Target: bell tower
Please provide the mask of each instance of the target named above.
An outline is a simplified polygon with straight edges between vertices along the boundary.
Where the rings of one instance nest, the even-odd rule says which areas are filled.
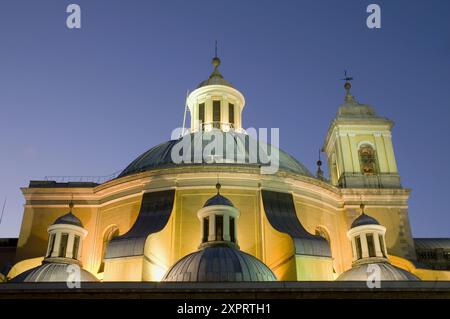
[[[401,188],[400,180],[393,148],[391,130],[394,123],[388,119],[377,115],[371,106],[359,103],[350,92],[352,78],[346,76],[344,87],[346,91],[344,102],[339,108],[337,115],[330,125],[322,150],[326,153],[330,175],[331,184],[344,188]]]

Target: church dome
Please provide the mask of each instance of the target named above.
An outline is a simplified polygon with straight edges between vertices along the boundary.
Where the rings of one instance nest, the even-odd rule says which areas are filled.
[[[83,225],[81,221],[71,212],[68,213],[56,219],[53,225],[61,225],[65,224],[77,226],[83,228]]]
[[[21,282],[62,282],[73,281],[73,273],[68,270],[68,266],[72,264],[64,263],[54,263],[56,262],[46,263],[45,262],[41,265],[24,272],[13,278],[12,282],[20,283]],[[81,268],[80,269],[80,281],[85,282],[94,282],[98,281],[96,277],[89,272]]]
[[[419,279],[411,273],[407,271],[392,265],[386,262],[374,263],[370,263],[368,262],[355,266],[341,274],[336,280],[341,281],[367,281],[369,276],[374,272],[368,269],[369,265],[377,265],[380,269],[380,281],[418,281]]]
[[[224,245],[216,244],[204,248],[196,252],[190,254],[182,258],[169,269],[163,279],[163,281],[182,282],[247,282],[270,281],[278,280],[271,270],[263,263],[252,255],[243,252],[237,249],[232,245],[222,244]]]
[[[361,215],[354,220],[351,226],[351,228],[354,228],[359,226],[368,225],[380,225],[378,221],[374,218],[364,213],[361,214]]]
[[[118,178],[150,170],[179,166],[198,165],[221,165],[252,166],[259,167],[262,165],[267,165],[260,157],[259,151],[256,155],[257,159],[256,163],[251,163],[249,153],[251,136],[245,134],[233,132],[225,132],[217,130],[209,132],[203,132],[202,145],[202,152],[214,137],[213,134],[223,134],[223,155],[229,147],[234,150],[234,158],[242,158],[246,160],[242,163],[235,160],[230,162],[227,159],[219,160],[216,155],[214,163],[205,161],[205,158],[195,159],[195,163],[183,163],[177,164],[172,161],[171,153],[173,148],[179,143],[183,142],[182,138],[165,142],[154,147],[139,156],[120,173]],[[279,148],[279,169],[285,171],[291,172],[309,177],[313,177],[306,167],[300,163],[294,158]],[[261,141],[252,140],[258,145],[260,149],[267,149],[269,152],[276,147]],[[183,138],[190,138],[193,142],[195,132]]]

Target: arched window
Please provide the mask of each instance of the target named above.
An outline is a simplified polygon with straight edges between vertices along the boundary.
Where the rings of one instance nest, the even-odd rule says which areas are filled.
[[[377,173],[377,168],[376,153],[372,146],[367,144],[363,144],[359,149],[359,155],[361,170],[362,173],[366,175],[373,175]]]
[[[119,235],[119,231],[118,226],[114,225],[109,227],[108,227],[104,234],[103,240],[102,251],[102,255],[101,263],[99,268],[98,273],[104,272],[104,268],[105,264],[104,260],[108,245],[112,238],[113,238]]]

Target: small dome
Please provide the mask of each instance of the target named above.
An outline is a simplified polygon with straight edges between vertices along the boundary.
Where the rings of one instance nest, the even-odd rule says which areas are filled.
[[[174,264],[167,272],[162,281],[183,282],[247,282],[270,281],[276,281],[277,279],[273,273],[266,265],[256,258],[233,247],[234,246],[215,244],[190,254],[184,257]]]
[[[76,216],[71,213],[73,212],[70,212],[56,219],[53,225],[64,224],[72,225],[77,226],[83,228],[83,225],[81,221]]]
[[[207,80],[203,81],[199,84],[197,88],[199,88],[210,85],[221,85],[231,87],[233,87],[231,83],[225,80],[222,75],[219,71],[218,68],[221,62],[219,58],[215,56],[212,60],[212,62],[214,69],[213,71]]]
[[[212,197],[206,201],[203,207],[205,207],[217,205],[231,206],[234,207],[233,203],[227,198],[219,194],[216,194],[216,195]]]
[[[73,281],[73,279],[68,277],[72,274],[67,267],[72,264],[62,263],[44,263],[39,266],[26,271],[13,278],[12,282],[67,282],[68,279]],[[94,282],[98,281],[96,277],[89,272],[81,268],[80,276],[81,275],[80,281],[84,282]]]
[[[341,274],[336,280],[341,281],[368,281],[368,276],[372,276],[374,270],[368,271],[369,265],[376,265],[380,267],[381,281],[419,281],[419,279],[411,273],[407,271],[392,265],[386,262],[376,263],[366,263],[356,266],[355,266]]]
[[[351,228],[354,228],[359,226],[368,225],[380,225],[378,221],[374,218],[363,213],[359,217],[354,220],[351,226]]]

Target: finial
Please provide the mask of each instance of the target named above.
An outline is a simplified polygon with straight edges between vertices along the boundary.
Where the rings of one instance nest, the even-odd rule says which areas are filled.
[[[354,80],[353,79],[353,77],[347,75],[347,71],[345,69],[344,72],[344,78],[340,80],[344,80],[345,82],[344,87],[346,91],[346,95],[349,96],[350,94],[351,85],[350,81]]]
[[[69,203],[69,204],[70,211],[68,212],[72,213],[72,210],[74,206],[73,198],[73,194],[72,193],[71,200]]]
[[[360,207],[361,211],[361,215],[362,215],[366,212],[364,212],[365,206],[365,204],[361,202]]]
[[[220,192],[221,184],[219,182],[216,184],[217,194],[221,193]]]
[[[216,71],[219,66],[221,62],[221,61],[217,55],[217,39],[215,42],[215,55],[212,60],[212,63],[214,67],[214,71],[215,69]]]
[[[316,163],[318,167],[317,170],[317,177],[322,180],[324,179],[323,172],[321,168],[322,164],[321,157],[321,151],[319,148],[319,158],[317,162]]]

